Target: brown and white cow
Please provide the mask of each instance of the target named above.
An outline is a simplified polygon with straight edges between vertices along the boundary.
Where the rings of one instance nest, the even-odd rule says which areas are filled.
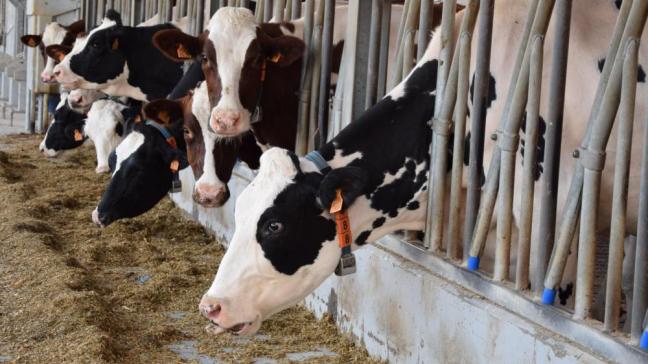
[[[337,242],[335,219],[328,211],[338,189],[342,189],[343,207],[348,209],[354,250],[387,234],[402,229],[422,229],[425,224],[425,208],[427,201],[430,131],[427,123],[433,114],[438,57],[441,46],[439,38],[435,36],[421,60],[403,82],[318,151],[329,170],[323,169],[308,158],[299,158],[286,149],[272,148],[263,154],[258,175],[238,198],[235,213],[236,229],[213,283],[201,300],[200,311],[212,323],[215,334],[227,331],[243,335],[253,334],[268,317],[300,301],[333,272],[342,254]],[[566,92],[566,101],[560,181],[570,181],[576,161],[568,157],[583,138],[599,75],[600,60],[605,56],[617,13],[613,2],[605,0],[576,0],[574,4]],[[496,4],[491,67],[495,80],[493,99],[486,126],[487,133],[495,131],[501,116],[514,53],[519,43],[528,7],[527,1],[507,0]],[[607,152],[608,168],[604,171],[598,229],[602,232],[609,226],[614,149],[612,144]],[[636,231],[639,160],[633,157],[630,175],[628,221],[628,235]],[[640,155],[643,146],[640,140],[645,128],[645,106],[638,102],[632,155]],[[645,100],[647,93],[645,80],[639,78],[637,100]],[[542,110],[546,110],[548,76],[544,76]],[[562,185],[559,191],[559,211],[565,200],[568,186]],[[640,63],[648,61],[648,50],[640,49]],[[550,52],[545,52],[545,64],[550,64]],[[516,201],[513,213],[517,218],[519,205]],[[547,36],[547,44],[552,44],[552,33]],[[458,14],[456,21],[460,22],[464,14]],[[543,166],[541,156],[537,167]]]

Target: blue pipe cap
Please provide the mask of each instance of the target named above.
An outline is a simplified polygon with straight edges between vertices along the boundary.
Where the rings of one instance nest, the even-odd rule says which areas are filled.
[[[639,347],[644,350],[648,350],[648,329],[645,329],[641,337]]]
[[[468,259],[467,264],[467,268],[472,271],[476,271],[480,268],[479,267],[480,258],[478,257],[469,256]]]
[[[553,305],[555,300],[556,291],[557,290],[548,288],[544,288],[544,290],[542,296],[542,303],[546,305]]]

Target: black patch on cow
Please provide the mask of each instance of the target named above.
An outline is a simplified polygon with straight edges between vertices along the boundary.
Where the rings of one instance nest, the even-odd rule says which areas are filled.
[[[169,24],[162,24],[150,27],[131,27],[115,25],[98,31],[91,35],[82,51],[70,58],[70,69],[76,74],[82,77],[87,81],[100,84],[104,84],[122,74],[126,63],[129,69],[128,84],[135,87],[139,87],[149,100],[166,97],[182,77],[182,64],[172,61],[155,48],[152,41],[153,35],[160,30],[176,28]],[[117,49],[113,49],[113,45],[117,45]]]
[[[380,227],[385,223],[386,219],[385,217],[381,217],[374,220],[374,222],[372,224],[372,228],[375,229]]]
[[[82,133],[85,125],[85,116],[82,114],[73,110],[66,102],[65,104],[56,110],[54,116],[54,121],[49,127],[45,139],[45,147],[55,151],[68,150],[76,148],[82,145],[86,141],[85,135],[82,140],[78,141],[75,140],[75,131]]]
[[[640,83],[645,83],[646,81],[646,74],[641,64],[638,65],[637,76],[637,82]],[[602,58],[598,60],[597,65],[599,72],[602,72],[603,69],[605,64],[606,58]]]
[[[122,123],[117,123],[116,127],[115,128],[115,133],[121,137],[123,135],[124,131],[124,129]]]
[[[558,287],[558,297],[561,305],[565,305],[567,304],[567,300],[570,298],[573,293],[573,283],[567,283],[565,290],[560,287]]]
[[[179,160],[181,169],[187,166],[185,151],[186,147],[183,136],[182,123],[170,126],[169,131],[176,138],[177,149],[172,148],[160,132],[156,129],[143,123],[139,123],[133,126],[133,131],[138,132],[144,135],[144,143],[121,163],[119,170],[115,172],[98,205],[99,218],[104,225],[108,225],[118,219],[134,217],[144,213],[154,207],[169,191],[173,176],[170,168],[171,162],[175,159]],[[110,162],[114,153],[108,161],[114,171],[114,162]]]
[[[261,246],[265,256],[279,272],[290,275],[295,273],[302,266],[312,264],[317,257],[324,241],[334,240],[336,233],[335,221],[321,216],[323,210],[316,201],[317,188],[323,176],[316,173],[299,174],[296,177],[296,182],[286,187],[275,199],[272,206],[265,210],[257,222],[256,238]],[[282,223],[282,230],[278,232],[270,231],[273,223]]]
[[[536,150],[536,163],[534,171],[534,178],[537,182],[543,172],[543,167],[545,151],[545,141],[546,123],[542,116],[539,116],[538,131],[538,138]],[[522,117],[521,128],[522,134],[520,150],[521,157],[520,160],[522,165],[524,165],[523,161],[525,148],[526,112]]]
[[[493,102],[497,99],[496,90],[496,80],[491,73],[489,76],[488,90],[487,97],[486,108],[490,108]],[[474,90],[475,74],[473,73],[472,80],[470,84],[470,101],[473,106],[474,104]]]
[[[366,244],[367,240],[369,237],[371,233],[370,229],[366,231],[364,231],[358,235],[359,236],[355,239],[355,243],[358,245],[362,245]]]
[[[420,207],[420,203],[417,201],[412,201],[407,205],[407,209],[410,210],[415,210],[419,208]]]

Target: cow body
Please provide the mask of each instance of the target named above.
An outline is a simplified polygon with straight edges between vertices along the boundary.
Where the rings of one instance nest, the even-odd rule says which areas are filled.
[[[61,62],[54,70],[57,80],[67,88],[82,88],[99,90],[113,96],[125,96],[142,101],[164,98],[181,78],[182,74],[181,64],[170,60],[162,55],[153,45],[152,38],[156,32],[165,29],[176,29],[172,24],[164,24],[148,27],[132,27],[122,26],[119,15],[109,11],[109,15],[100,26],[94,29],[85,37],[78,40],[71,51],[63,57]],[[48,52],[55,52],[59,50],[48,48]]]
[[[213,283],[201,301],[200,310],[214,325],[214,333],[231,331],[237,334],[255,333],[263,319],[298,302],[332,273],[342,254],[337,242],[334,217],[327,213],[339,189],[342,193],[343,207],[348,210],[354,249],[394,231],[403,229],[414,230],[424,228],[428,183],[430,130],[427,124],[433,114],[438,57],[441,45],[437,36],[432,41],[421,60],[408,76],[382,100],[343,130],[319,151],[330,171],[322,173],[312,159],[298,158],[287,150],[273,148],[263,154],[258,175],[238,198],[235,212],[236,230]],[[575,0],[569,65],[567,87],[562,151],[567,155],[582,141],[599,74],[598,60],[605,55],[617,12],[611,1]],[[495,82],[486,128],[487,134],[495,130],[501,116],[510,76],[510,63],[518,45],[527,10],[526,3],[510,0],[496,5],[491,66]],[[602,231],[608,225],[613,170],[605,170],[603,180],[599,226]],[[570,182],[575,162],[568,158],[561,158],[561,180]],[[636,117],[635,138],[641,138],[645,124],[645,108],[639,103]],[[637,178],[630,185],[629,228],[636,220],[635,197]],[[543,83],[542,110],[546,109],[548,76],[544,76]],[[559,191],[559,212],[564,204],[567,187],[562,185]],[[637,100],[644,100],[645,84],[639,82]],[[633,158],[631,178],[638,173],[638,161]],[[493,150],[493,143],[488,143],[485,152],[487,162]],[[633,154],[640,155],[641,143],[633,143]],[[519,185],[521,168],[518,161],[515,185]],[[641,50],[640,63],[644,62],[648,53]],[[614,158],[614,148],[608,148],[608,159]],[[549,64],[550,51],[545,53],[545,64]],[[541,176],[542,157],[536,166]],[[551,44],[553,34],[548,34],[547,43]],[[513,215],[518,216],[517,200]],[[459,25],[463,15],[459,14],[456,20]]]

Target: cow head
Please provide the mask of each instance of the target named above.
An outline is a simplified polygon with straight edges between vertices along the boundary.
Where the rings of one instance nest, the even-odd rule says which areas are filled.
[[[39,147],[40,151],[47,157],[57,157],[62,151],[77,148],[85,142],[86,136],[84,133],[84,128],[86,116],[74,110],[68,105],[63,97],[59,106],[55,112],[53,120],[48,129],[44,138]]]
[[[70,91],[67,97],[67,102],[70,107],[74,110],[81,113],[87,113],[94,102],[101,98],[105,96],[102,92],[94,90],[78,89]]]
[[[361,195],[367,179],[360,168],[348,167],[334,169],[325,176],[316,171],[311,162],[299,159],[287,150],[272,148],[262,155],[259,173],[252,182],[241,194],[236,202],[235,214],[236,230],[213,283],[200,302],[199,308],[202,314],[210,320],[216,333],[228,331],[238,334],[252,334],[259,329],[261,322],[273,314],[295,304],[311,292],[333,273],[341,254],[336,238],[336,225],[328,210],[338,188],[342,189],[345,203],[350,206],[357,196]]]
[[[182,113],[177,112],[177,108],[169,107],[169,103],[174,102],[166,100],[158,100],[145,105],[144,112],[146,118],[154,121],[164,126],[176,140],[176,149],[169,143],[158,129],[143,122],[137,123],[123,141],[117,147],[110,161],[113,172],[112,177],[97,207],[92,214],[92,219],[97,225],[104,227],[119,219],[135,217],[149,210],[163,198],[170,189],[173,177],[172,166],[174,161],[178,161],[180,170],[187,166],[185,152],[186,148],[182,132]]]
[[[93,30],[85,37],[78,39],[67,55],[60,47],[49,46],[46,51],[53,58],[60,58],[60,63],[54,67],[54,74],[57,81],[67,88],[71,89],[78,88],[97,89],[108,80],[113,83],[126,76],[126,58],[120,50],[120,42],[123,35],[120,15],[113,10],[109,10],[101,25]]]
[[[290,36],[279,35],[274,37],[264,32],[262,27],[257,24],[254,16],[248,9],[227,7],[218,10],[210,20],[207,32],[198,37],[193,37],[176,30],[167,30],[156,33],[153,43],[168,57],[174,60],[188,60],[199,56],[207,83],[209,94],[210,114],[209,125],[220,137],[231,137],[241,135],[251,128],[252,119],[262,91],[262,80],[264,72],[271,72],[276,67],[286,67],[301,59],[304,49],[304,43],[300,39]]]
[[[85,30],[85,24],[82,19],[67,26],[64,26],[56,22],[52,22],[46,26],[42,35],[25,35],[21,37],[22,44],[34,48],[38,47],[45,63],[45,67],[40,76],[42,81],[46,83],[50,83],[55,82],[55,77],[53,71],[54,67],[61,60],[58,58],[47,57],[46,48],[53,45],[60,45],[69,51],[74,43],[77,36]]]

